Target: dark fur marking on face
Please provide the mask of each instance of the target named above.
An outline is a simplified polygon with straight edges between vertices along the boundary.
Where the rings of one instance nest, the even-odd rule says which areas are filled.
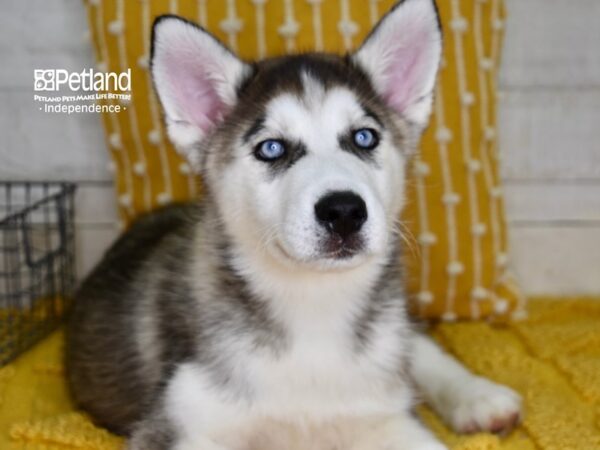
[[[247,143],[257,134],[263,129],[266,118],[263,114],[256,119],[244,134],[243,137],[244,142]]]
[[[358,147],[354,142],[353,133],[354,135],[355,130],[350,130],[338,136],[338,141],[341,149],[356,156],[362,160],[376,164],[375,155],[377,151],[377,147],[368,149]]]
[[[307,74],[323,85],[327,89],[337,86],[347,87],[361,97],[369,111],[381,110],[381,106],[372,104],[374,99],[378,98],[367,74],[348,57],[342,57],[330,54],[307,53],[303,54],[271,58],[256,63],[254,72],[239,91],[239,104],[232,115],[242,118],[256,116],[256,110],[262,110],[268,101],[283,93],[295,94],[300,98],[304,92],[303,75]]]
[[[385,128],[385,126],[381,118],[372,110],[368,107],[364,105],[362,105],[363,110],[365,111],[365,115],[370,118],[374,120],[381,128]]]
[[[307,53],[270,58],[255,62],[249,75],[242,81],[238,90],[238,102],[225,120],[212,135],[207,137],[198,151],[202,154],[202,167],[209,165],[216,165],[215,170],[228,164],[234,159],[243,156],[239,151],[238,141],[250,136],[260,125],[260,118],[265,115],[266,106],[269,101],[282,94],[296,95],[300,100],[304,93],[303,77],[307,74],[327,90],[342,86],[354,93],[366,116],[371,117],[381,128],[387,130],[394,145],[401,151],[410,151],[413,139],[405,135],[409,128],[387,105],[374,88],[368,75],[349,55],[343,56],[319,53]],[[291,164],[276,164],[278,168],[288,168],[299,159],[296,152],[295,157],[291,158]],[[273,136],[274,140],[286,136]],[[283,170],[272,171],[275,175]]]
[[[339,135],[338,140],[340,146],[343,150],[355,155],[356,156],[365,161],[375,162],[375,156],[376,148],[381,138],[381,133],[377,130],[373,130],[376,134],[377,143],[374,148],[368,149],[358,147],[354,142],[353,133],[357,130],[351,129]],[[384,123],[380,117],[369,107],[362,103],[361,106],[364,112],[364,116],[371,119],[382,129],[386,128]],[[356,128],[362,128],[361,126]]]
[[[301,158],[307,154],[307,150],[305,145],[299,141],[294,142],[283,139],[283,142],[285,146],[285,153],[282,157],[271,162],[264,162],[269,166],[269,171],[272,177],[279,175],[289,169]]]

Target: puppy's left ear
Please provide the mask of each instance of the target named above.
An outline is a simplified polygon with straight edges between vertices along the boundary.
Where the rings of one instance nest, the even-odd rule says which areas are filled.
[[[385,15],[357,51],[352,55],[352,59],[370,75],[375,88],[391,108],[404,118],[421,127],[426,125],[431,111],[433,91],[442,51],[442,36],[438,13],[434,0],[402,0]]]
[[[153,25],[151,68],[154,84],[164,110],[168,133],[176,147],[194,161],[198,156],[195,151],[195,146],[221,123],[237,101],[237,89],[251,71],[250,66],[242,61],[213,36],[200,27],[179,17],[166,15],[159,17]]]

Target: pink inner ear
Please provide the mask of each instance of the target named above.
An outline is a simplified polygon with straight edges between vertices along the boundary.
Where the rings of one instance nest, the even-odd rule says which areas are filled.
[[[384,82],[383,96],[391,107],[402,114],[423,95],[423,87],[426,82],[425,78],[430,75],[433,53],[432,54],[431,37],[425,27],[417,25],[403,27],[399,32],[389,34],[386,44],[388,49],[384,59],[382,71]]]
[[[182,118],[197,126],[205,132],[214,126],[225,113],[226,107],[216,91],[215,80],[210,78],[206,68],[199,60],[197,55],[191,56],[174,53],[166,57],[165,65],[168,69],[168,76],[170,87],[180,110]]]

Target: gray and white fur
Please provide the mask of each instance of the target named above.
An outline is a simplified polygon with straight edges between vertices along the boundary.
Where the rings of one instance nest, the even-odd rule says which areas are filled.
[[[403,0],[386,15],[356,52],[343,56],[316,53],[273,58],[251,63],[243,62],[204,30],[176,16],[163,16],[154,23],[151,73],[164,110],[169,136],[202,176],[205,191],[201,201],[174,205],[140,218],[112,247],[79,289],[68,326],[66,356],[68,377],[73,398],[98,424],[128,436],[129,450],[440,450],[445,448],[411,412],[416,398],[421,395],[456,431],[506,431],[520,419],[520,398],[514,391],[474,375],[414,329],[407,314],[398,251],[398,218],[404,202],[405,168],[428,121],[442,44],[439,21],[433,0]]]

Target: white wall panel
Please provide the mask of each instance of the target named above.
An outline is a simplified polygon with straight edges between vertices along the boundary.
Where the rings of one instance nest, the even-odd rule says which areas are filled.
[[[557,87],[574,86],[581,87],[600,86],[600,52],[597,47],[600,42],[600,2],[596,0],[506,0],[508,16],[501,74],[501,84],[506,87],[517,88]]]
[[[511,227],[511,259],[516,273],[525,291],[531,294],[574,295],[591,295],[600,293],[600,226],[579,227],[539,225],[541,226]]]
[[[505,178],[513,179],[547,180],[600,179],[600,90],[577,90],[539,89],[525,91],[513,90],[505,91],[499,106],[500,147],[502,152],[503,173]]]
[[[555,181],[544,183],[507,183],[504,188],[506,201],[507,217],[511,224],[537,222],[551,224],[556,222],[563,223],[568,222],[585,224],[587,222],[596,222],[600,224],[600,179],[596,182],[574,183]]]

